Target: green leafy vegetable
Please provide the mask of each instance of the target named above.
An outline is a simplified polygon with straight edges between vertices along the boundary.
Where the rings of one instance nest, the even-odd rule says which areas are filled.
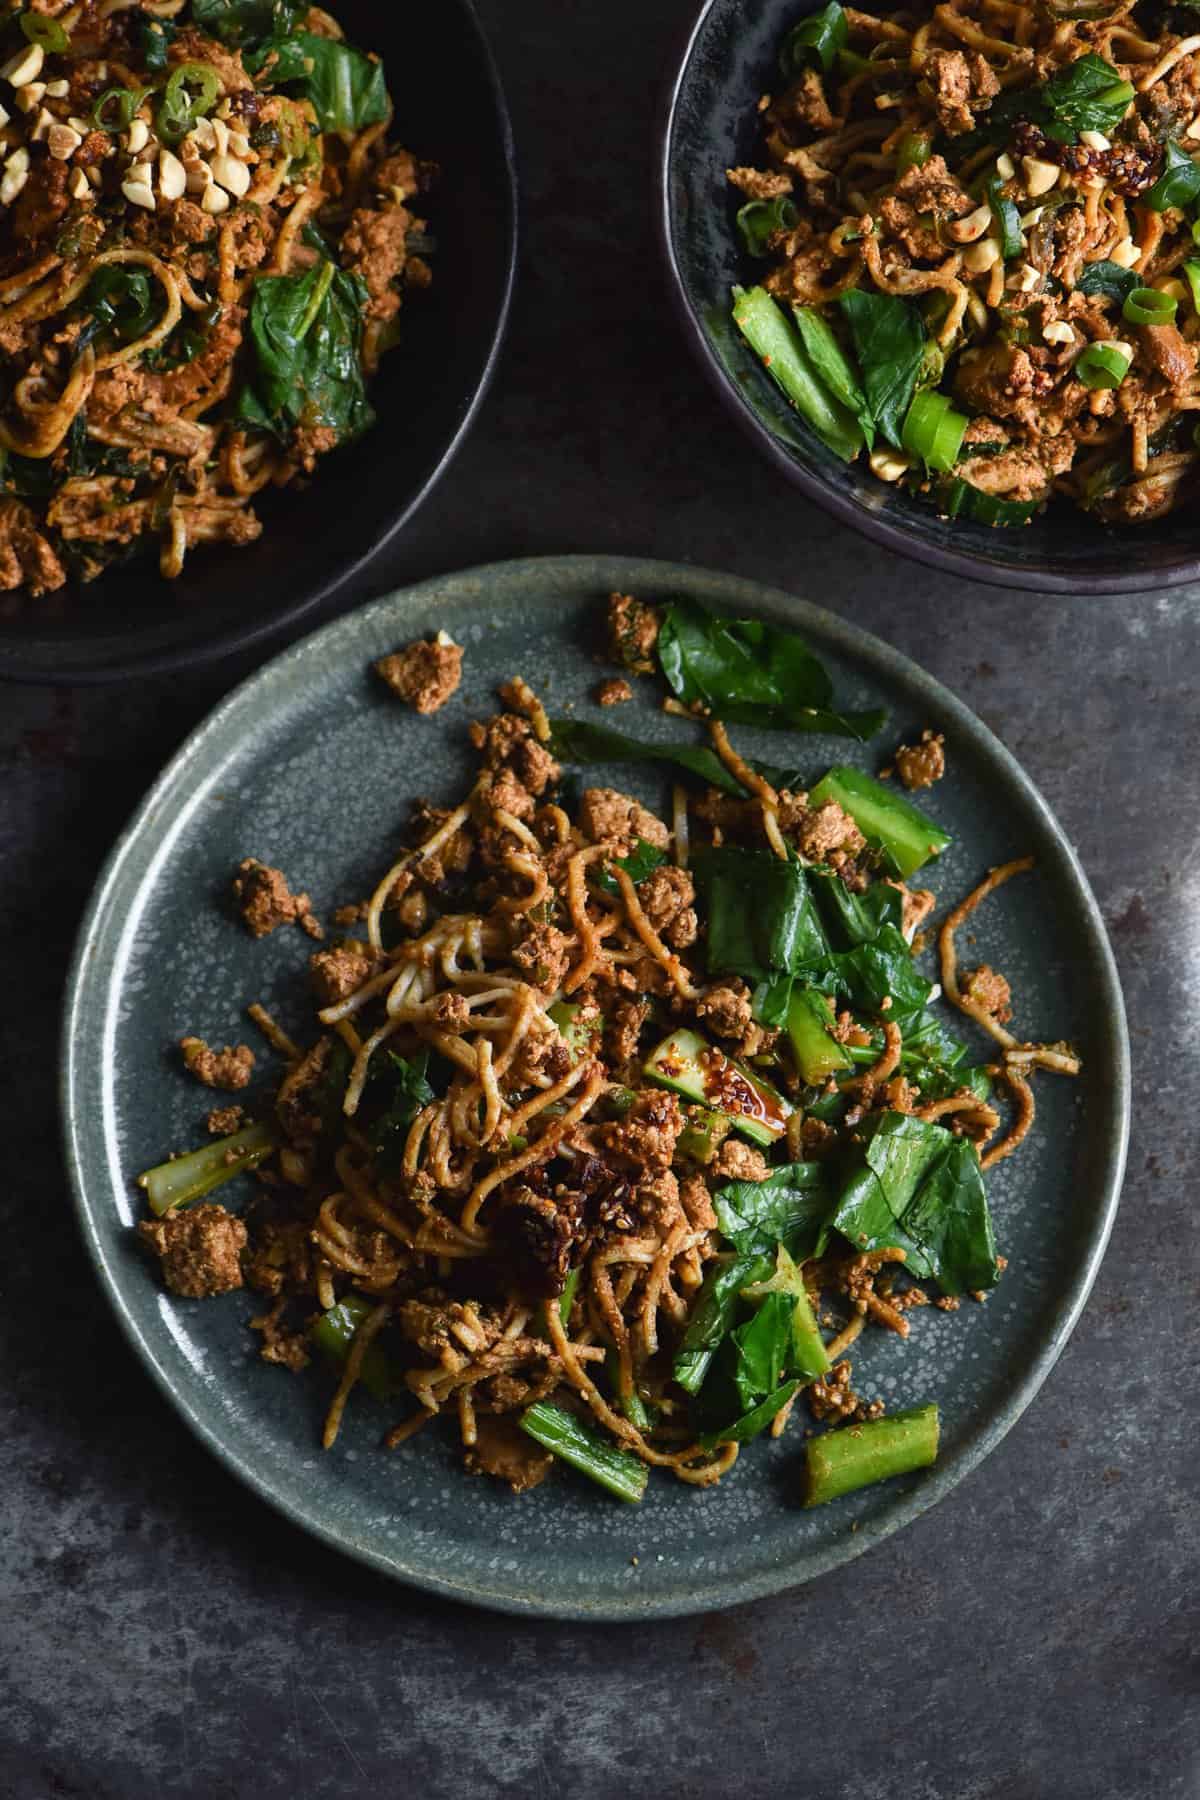
[[[839,52],[845,51],[848,41],[848,26],[844,10],[837,0],[830,0],[829,4],[805,18],[786,35],[780,53],[781,72],[789,79],[798,78],[806,68],[815,67],[828,74]]]
[[[887,881],[875,881],[861,894],[851,890],[837,873],[819,866],[812,866],[807,871],[807,879],[834,949],[847,950],[875,941],[884,925],[900,928],[903,915],[903,901],[899,889]]]
[[[308,11],[306,0],[192,0],[191,12],[194,23],[207,34],[234,48],[245,49],[256,47],[269,38],[285,36],[293,31]]]
[[[979,122],[973,131],[955,137],[955,151],[960,158],[971,158],[982,149],[1007,141],[1017,123],[1023,120],[1039,123],[1045,123],[1046,113],[1037,88],[1031,87],[1020,89],[1010,88],[1002,91],[979,117]]]
[[[1116,130],[1134,96],[1133,86],[1122,79],[1115,68],[1093,53],[1088,53],[1055,73],[1041,88],[1040,98],[1047,117],[1046,134],[1060,142],[1074,142],[1080,131],[1091,130],[1107,134]]]
[[[917,306],[906,299],[853,288],[839,297],[839,304],[850,331],[857,360],[862,373],[868,410],[879,432],[892,444],[900,448],[902,424],[912,400],[925,351],[926,330]]]
[[[759,1405],[730,1425],[701,1435],[699,1442],[703,1448],[712,1448],[729,1442],[744,1443],[750,1441],[768,1427],[799,1386],[799,1380],[793,1379],[784,1384]]]
[[[716,1260],[710,1266],[692,1308],[687,1326],[673,1365],[674,1379],[685,1391],[696,1395],[703,1384],[717,1347],[726,1335],[737,1313],[742,1289],[756,1281],[766,1279],[771,1274],[772,1260],[766,1252]]]
[[[831,1223],[861,1251],[894,1245],[905,1250],[907,1271],[917,1276],[934,1278],[948,1295],[990,1288],[999,1277],[989,1211],[979,1161],[973,1146],[937,1125],[904,1114],[885,1112],[871,1125],[862,1167],[846,1182]]]
[[[1024,119],[1040,127],[1050,139],[1060,143],[1074,143],[1082,130],[1095,130],[1108,135],[1116,130],[1135,94],[1131,85],[1121,80],[1117,70],[1097,56],[1090,53],[1059,70],[1043,86],[1004,90],[982,114],[975,130],[954,139],[958,156],[968,159],[987,146],[1007,141],[1017,123]]]
[[[837,400],[856,416],[861,426],[868,450],[873,446],[875,429],[857,373],[825,317],[813,307],[793,308],[793,315],[805,347],[815,368]]]
[[[827,1503],[859,1488],[931,1465],[936,1460],[939,1440],[939,1413],[935,1403],[899,1412],[889,1417],[841,1427],[809,1440],[806,1447],[805,1507]]]
[[[422,1051],[409,1060],[389,1052],[389,1062],[394,1073],[389,1084],[392,1089],[382,1110],[371,1126],[368,1134],[377,1170],[383,1174],[395,1174],[399,1168],[409,1130],[418,1115],[436,1096],[427,1078],[429,1057],[427,1051]]]
[[[1143,204],[1157,212],[1190,206],[1200,195],[1200,167],[1188,152],[1171,138],[1166,143],[1163,170],[1157,181],[1142,197]]]
[[[736,216],[736,224],[749,254],[760,259],[769,255],[771,239],[778,233],[795,229],[799,216],[792,200],[784,193],[770,200],[752,200],[739,209]]]
[[[832,710],[833,686],[827,671],[798,636],[761,621],[717,616],[692,601],[673,601],[665,610],[656,646],[663,674],[676,696],[687,704],[698,704],[725,722],[852,736],[863,742],[880,729],[887,715],[879,710],[847,714]]]
[[[854,1008],[905,1026],[910,1015],[920,1012],[927,1005],[933,986],[917,969],[909,947],[901,932],[891,925],[884,925],[874,941],[833,957],[833,974],[828,978],[814,976],[814,983],[846,995]]]
[[[594,1429],[571,1414],[546,1402],[539,1402],[527,1409],[520,1419],[521,1428],[544,1447],[620,1499],[634,1504],[643,1498],[649,1472],[647,1466],[632,1454],[618,1449]]]
[[[838,401],[823,382],[791,320],[763,288],[735,288],[732,317],[742,335],[769,374],[828,449],[844,461],[852,461],[863,447],[864,435],[855,415]]]
[[[267,73],[272,86],[293,87],[312,104],[322,132],[356,131],[388,119],[390,107],[382,64],[341,41],[302,31],[272,37],[244,59],[251,74]]]
[[[784,1359],[783,1372],[794,1374],[806,1381],[811,1381],[827,1373],[832,1365],[806,1289],[802,1266],[794,1261],[782,1243],[777,1247],[775,1272],[768,1281],[750,1285],[743,1290],[742,1299],[756,1303],[778,1294],[787,1298],[790,1309],[790,1341]]]
[[[630,856],[623,858],[613,858],[613,865],[623,870],[636,887],[656,869],[668,860],[666,851],[639,838]],[[606,864],[593,874],[593,882],[604,891],[618,898],[621,891],[618,883]]]
[[[1130,293],[1140,285],[1140,277],[1132,270],[1109,260],[1101,260],[1086,264],[1075,284],[1075,292],[1087,295],[1097,295],[1122,305]]]
[[[721,1231],[745,1262],[771,1257],[781,1243],[792,1259],[800,1263],[823,1253],[832,1205],[828,1173],[820,1163],[791,1163],[772,1169],[763,1182],[731,1182],[716,1191],[714,1207]],[[756,1276],[743,1279],[743,1287],[763,1277]]]
[[[285,439],[296,427],[332,429],[343,443],[353,440],[372,425],[375,416],[367,400],[360,348],[363,309],[367,296],[364,282],[326,261],[299,275],[261,277],[254,285],[250,316],[250,337],[254,355],[253,369],[235,404],[235,417]]]
[[[930,1172],[904,1216],[904,1229],[921,1246],[930,1268],[944,1291],[952,1295],[986,1290],[999,1280],[993,1230],[979,1158],[973,1145],[966,1138],[954,1138],[944,1155]]]
[[[168,20],[149,20],[137,26],[136,37],[141,60],[147,71],[156,74],[165,73],[169,66],[168,50],[176,32],[176,26]]]
[[[110,337],[121,343],[128,343],[147,334],[161,317],[164,303],[161,289],[143,269],[106,265],[97,270],[82,297],[81,309],[89,316],[76,342],[79,346],[100,337]]]
[[[811,965],[829,963],[830,949],[801,864],[792,860],[785,862],[769,853],[724,846],[699,850],[693,858],[694,873],[708,923],[707,960],[710,972],[734,972],[758,982],[770,971],[792,972]]]
[[[780,1386],[791,1351],[791,1323],[794,1304],[788,1295],[776,1292],[766,1296],[749,1321],[731,1332],[728,1341],[732,1348],[735,1365],[732,1376],[741,1414],[751,1409]]]
[[[1183,263],[1183,271],[1189,286],[1193,310],[1200,314],[1200,261],[1189,259]]]
[[[663,763],[678,768],[698,780],[734,797],[743,798],[744,790],[717,756],[708,747],[643,742],[606,727],[572,719],[558,718],[551,721],[550,753],[559,761],[581,765],[600,763],[629,764]]]

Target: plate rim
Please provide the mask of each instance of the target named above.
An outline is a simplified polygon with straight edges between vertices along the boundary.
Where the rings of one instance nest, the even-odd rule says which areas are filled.
[[[29,662],[19,650],[0,647],[0,681],[20,686],[66,685],[95,688],[189,671],[201,672],[261,647],[311,622],[314,614],[344,599],[353,580],[368,577],[372,567],[416,516],[462,451],[492,387],[508,335],[516,289],[521,238],[519,165],[512,117],[498,62],[473,0],[456,0],[468,29],[473,33],[493,102],[502,148],[505,195],[505,253],[500,300],[479,378],[454,431],[418,489],[369,542],[343,563],[341,569],[299,605],[282,604],[271,614],[254,616],[196,647],[123,654],[100,666],[87,661]]]
[[[1164,567],[1140,568],[1134,558],[1127,570],[1077,576],[1036,562],[1021,567],[991,560],[982,554],[929,543],[890,520],[884,511],[875,512],[827,486],[821,478],[790,455],[757,414],[721,364],[694,308],[676,249],[673,225],[676,212],[672,190],[674,137],[684,87],[692,68],[699,41],[718,0],[701,0],[697,10],[679,32],[663,86],[654,136],[654,227],[662,269],[673,312],[689,350],[727,416],[784,479],[841,524],[883,548],[939,572],[992,586],[1080,599],[1173,589],[1200,579],[1200,556],[1183,556]]]
[[[1070,839],[1017,759],[965,703],[907,656],[856,624],[772,585],[720,571],[662,560],[601,554],[508,559],[451,572],[395,589],[297,641],[242,681],[190,732],[151,785],[115,842],[95,882],[75,939],[62,1003],[58,1085],[61,1139],[75,1214],[94,1272],[125,1339],[158,1390],[218,1463],[296,1527],[388,1578],[445,1598],[521,1616],[615,1623],[700,1614],[781,1593],[829,1572],[891,1536],[942,1500],[996,1447],[1032,1402],[1062,1353],[1088,1299],[1111,1235],[1125,1172],[1131,1115],[1131,1051],[1118,968],[1098,904]],[[516,1589],[493,1591],[475,1576],[462,1581],[429,1569],[403,1568],[350,1533],[343,1533],[281,1494],[212,1427],[158,1361],[156,1350],[126,1302],[120,1271],[110,1264],[97,1224],[102,1207],[89,1198],[86,1147],[82,1140],[84,1065],[76,1058],[77,1024],[86,1015],[92,982],[108,982],[95,953],[109,927],[126,864],[171,793],[242,709],[252,709],[257,695],[297,665],[324,666],[312,651],[328,639],[390,611],[397,601],[426,606],[449,585],[485,587],[499,574],[538,578],[552,569],[561,577],[587,574],[588,586],[624,590],[716,586],[739,607],[782,607],[798,628],[878,674],[904,681],[980,749],[1001,762],[1057,849],[1076,889],[1084,932],[1101,981],[1097,1007],[1106,1024],[1102,1045],[1115,1103],[1098,1128],[1107,1142],[1095,1206],[1072,1274],[1046,1320],[1034,1356],[1005,1386],[997,1403],[965,1436],[956,1454],[892,1507],[882,1519],[763,1571],[714,1577],[686,1595],[579,1598],[560,1604]]]

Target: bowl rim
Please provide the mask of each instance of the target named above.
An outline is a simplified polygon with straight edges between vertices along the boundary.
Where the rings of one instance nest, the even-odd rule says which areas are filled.
[[[1200,554],[1182,558],[1170,566],[1140,569],[1132,559],[1129,569],[1118,573],[1074,575],[1041,563],[1010,567],[977,554],[927,543],[854,500],[832,490],[821,478],[792,458],[739,393],[715,353],[693,305],[674,244],[672,188],[673,144],[682,95],[705,26],[719,0],[702,0],[697,12],[679,36],[679,52],[671,57],[660,107],[655,143],[655,228],[673,309],[688,345],[727,414],[782,476],[827,513],[887,550],[940,571],[995,586],[1062,595],[1093,596],[1160,591],[1200,580]]]
[[[100,666],[88,661],[72,661],[69,647],[62,661],[30,663],[19,650],[0,649],[0,680],[22,685],[100,686],[183,671],[201,670],[274,640],[305,622],[317,623],[312,616],[341,596],[395,540],[440,482],[463,445],[491,388],[510,322],[517,275],[519,244],[519,181],[515,138],[510,110],[495,55],[472,0],[457,0],[465,28],[475,39],[484,80],[490,92],[502,147],[505,252],[501,296],[481,374],[453,434],[418,489],[334,574],[300,601],[285,601],[272,610],[237,623],[200,645],[120,654]]]

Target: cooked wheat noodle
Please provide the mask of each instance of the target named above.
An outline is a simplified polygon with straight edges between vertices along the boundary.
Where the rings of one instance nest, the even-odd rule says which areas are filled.
[[[303,1052],[261,1003],[256,1002],[247,1007],[247,1015],[258,1027],[272,1047],[294,1064],[302,1060]]]
[[[1025,1139],[1034,1124],[1036,1113],[1034,1095],[1027,1081],[1006,1062],[995,1070],[1011,1089],[1016,1102],[1016,1114],[1007,1134],[981,1157],[981,1166],[985,1171],[1014,1153]]]
[[[327,1415],[323,1433],[323,1447],[328,1451],[336,1441],[347,1400],[360,1375],[363,1359],[372,1340],[386,1322],[390,1314],[390,1308],[385,1304],[373,1309],[357,1330],[347,1358],[345,1368]]]

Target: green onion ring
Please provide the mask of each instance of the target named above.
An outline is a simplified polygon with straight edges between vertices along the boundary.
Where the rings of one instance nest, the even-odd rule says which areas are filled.
[[[1140,287],[1132,290],[1125,300],[1122,309],[1123,317],[1130,323],[1156,325],[1169,323],[1174,319],[1177,309],[1177,302],[1175,298],[1159,289]]]

